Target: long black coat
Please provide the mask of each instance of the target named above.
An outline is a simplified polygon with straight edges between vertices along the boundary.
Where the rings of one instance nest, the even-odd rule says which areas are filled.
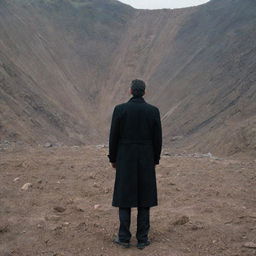
[[[151,207],[157,205],[157,190],[155,170],[155,165],[159,163],[162,145],[162,131],[160,115],[158,108],[145,102],[144,97],[132,97],[128,102],[115,106],[112,117],[109,141],[109,161],[116,164],[116,174],[113,197],[112,205],[116,207]]]

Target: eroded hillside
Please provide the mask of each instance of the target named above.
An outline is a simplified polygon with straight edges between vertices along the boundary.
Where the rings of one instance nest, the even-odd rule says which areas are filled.
[[[29,143],[60,142],[72,144],[83,143],[88,144],[107,143],[108,133],[113,106],[129,98],[128,89],[131,79],[142,78],[147,82],[148,90],[144,99],[160,107],[162,118],[165,144],[174,147],[191,151],[212,152],[216,154],[245,153],[255,154],[256,144],[256,75],[255,71],[256,65],[256,3],[252,0],[213,0],[203,6],[174,10],[137,10],[116,1],[96,0],[34,1],[0,0],[0,82],[1,140],[22,141]]]

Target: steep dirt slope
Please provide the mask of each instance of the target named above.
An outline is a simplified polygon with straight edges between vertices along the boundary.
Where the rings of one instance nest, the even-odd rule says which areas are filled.
[[[6,139],[23,140],[30,142],[60,141],[66,143],[106,143],[113,106],[129,98],[128,87],[131,80],[138,77],[146,80],[148,87],[146,99],[161,108],[164,132],[164,143],[182,149],[226,154],[243,152],[255,154],[256,144],[256,119],[255,115],[256,105],[256,46],[255,41],[256,5],[254,0],[213,0],[203,6],[174,10],[136,10],[119,2],[98,0],[33,1],[1,0],[0,5],[0,50],[1,140]]]
[[[150,86],[148,94],[148,98],[161,109],[163,120],[165,139],[166,143],[181,138],[183,140],[173,143],[181,146],[188,145],[191,150],[211,151],[220,153],[232,153],[247,150],[255,152],[255,134],[256,86],[256,46],[255,42],[256,32],[255,28],[256,20],[256,4],[252,1],[225,1],[213,1],[199,7],[171,11],[167,10],[147,11],[139,11],[130,26],[128,32],[119,49],[118,61],[112,73],[117,74],[111,82],[115,84],[115,98],[120,97],[120,85],[124,86],[134,76],[145,78]],[[117,70],[126,70],[120,75]],[[121,94],[123,98],[125,93]]]
[[[0,2],[0,29],[1,79],[1,120],[4,124],[2,126],[1,139],[12,137],[11,128],[19,140],[42,142],[49,140],[54,142],[58,141],[74,143],[82,142],[91,143],[96,142],[99,136],[98,121],[95,115],[97,104],[96,97],[104,81],[105,73],[109,72],[109,64],[112,58],[112,54],[118,43],[126,23],[127,17],[131,15],[132,8],[122,5],[115,1],[84,1],[80,2],[62,1],[4,1]],[[16,128],[20,126],[30,130],[26,133]],[[6,72],[7,68],[11,72]]]

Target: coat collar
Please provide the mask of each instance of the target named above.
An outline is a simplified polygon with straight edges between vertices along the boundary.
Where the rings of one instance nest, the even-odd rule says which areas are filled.
[[[134,97],[130,98],[128,102],[144,103],[145,103],[145,101],[143,97],[136,97],[132,96]]]

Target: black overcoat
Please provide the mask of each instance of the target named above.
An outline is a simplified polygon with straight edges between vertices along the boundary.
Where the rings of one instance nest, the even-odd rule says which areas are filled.
[[[113,197],[112,205],[116,207],[152,207],[157,205],[157,190],[155,169],[155,165],[159,163],[162,145],[162,130],[160,117],[160,113],[158,108],[146,102],[143,97],[132,97],[128,102],[115,106],[112,117],[109,140],[109,152],[108,156],[111,163],[116,163],[116,173]]]

